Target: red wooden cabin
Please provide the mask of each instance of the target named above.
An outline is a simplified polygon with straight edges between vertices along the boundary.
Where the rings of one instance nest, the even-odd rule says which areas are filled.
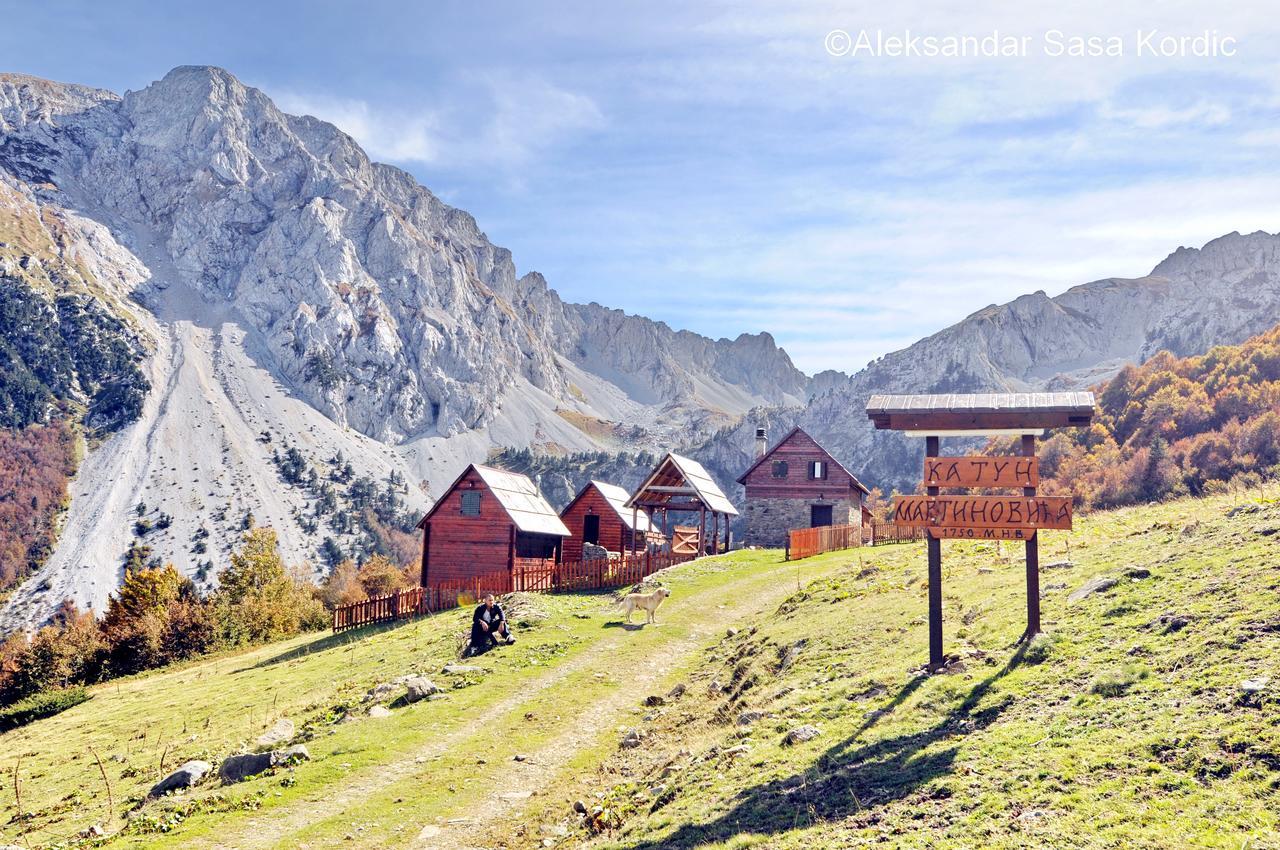
[[[417,526],[423,530],[422,587],[506,571],[514,572],[516,559],[533,558],[558,560],[562,540],[570,535],[554,510],[541,495],[533,481],[524,475],[481,465],[469,466],[441,497]]]
[[[765,451],[764,429],[757,430],[758,459],[736,480],[745,487],[746,509],[746,544],[765,547],[781,547],[787,544],[788,532],[793,529],[837,525],[862,525],[863,498],[870,492],[861,482],[801,428],[795,427],[771,449]]]
[[[638,511],[634,517],[637,528],[632,528],[633,516],[631,509],[625,507],[629,494],[622,488],[606,482],[592,480],[581,490],[559,516],[572,535],[564,540],[562,558],[565,563],[573,563],[582,560],[584,542],[596,544],[612,552],[624,553],[633,550],[633,541],[637,550],[645,551],[652,529],[648,512]]]

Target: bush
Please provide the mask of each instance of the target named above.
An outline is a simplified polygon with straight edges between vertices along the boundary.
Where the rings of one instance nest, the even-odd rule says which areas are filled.
[[[320,587],[320,597],[326,607],[331,610],[340,606],[361,601],[368,597],[359,577],[359,570],[355,563],[349,559],[335,565]]]
[[[390,594],[409,586],[405,573],[386,557],[381,555],[373,555],[359,569],[359,582],[369,598]]]
[[[18,701],[0,710],[0,732],[4,732],[59,713],[88,700],[90,696],[82,685],[67,688],[45,691]]]

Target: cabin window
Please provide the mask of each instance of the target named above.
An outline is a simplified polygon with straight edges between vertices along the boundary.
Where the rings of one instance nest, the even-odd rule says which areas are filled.
[[[809,463],[808,476],[809,480],[821,480],[827,478],[827,464],[823,461],[812,461]]]
[[[481,511],[480,505],[481,499],[481,493],[474,491],[461,492],[461,514],[464,516],[479,516]]]
[[[787,477],[788,473],[788,463],[785,461],[775,461],[772,465],[772,476],[775,478],[782,479]]]

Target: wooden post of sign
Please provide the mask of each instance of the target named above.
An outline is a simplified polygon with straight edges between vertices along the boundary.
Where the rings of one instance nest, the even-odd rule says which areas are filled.
[[[1026,554],[1027,627],[1024,639],[1029,640],[1040,632],[1040,598],[1038,553],[1039,535],[1035,534],[1025,542]],[[1036,457],[1036,438],[1034,434],[1023,434],[1021,444],[1022,454],[1027,457]],[[1033,486],[1024,488],[1024,496],[1035,498],[1037,489]]]
[[[929,671],[936,671],[944,667],[943,646],[942,603],[941,540],[929,534],[927,540],[929,624]],[[926,457],[939,457],[940,437],[929,435],[926,439]],[[928,487],[926,491],[929,496],[939,496],[939,487]]]

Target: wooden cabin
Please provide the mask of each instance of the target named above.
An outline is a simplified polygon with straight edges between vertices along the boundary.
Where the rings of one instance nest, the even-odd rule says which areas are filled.
[[[513,572],[517,559],[534,558],[558,560],[562,541],[570,535],[554,509],[547,503],[532,480],[519,473],[473,464],[468,467],[440,498],[417,526],[423,531],[422,587],[505,571]]]
[[[837,525],[862,525],[864,497],[870,493],[861,482],[801,428],[795,427],[774,446],[768,449],[764,429],[757,429],[757,459],[736,481],[745,486],[746,516],[745,544],[764,547],[784,547],[788,541],[788,532],[793,529]]]
[[[667,534],[668,514],[692,515],[696,526],[686,526],[685,543],[689,542],[691,528],[697,528],[697,534],[693,541],[695,551],[712,554],[728,550],[731,542],[730,521],[738,512],[708,472],[695,460],[668,452],[624,506],[634,512],[648,510],[656,523],[660,512],[663,538]],[[723,545],[719,542],[723,533]]]
[[[629,494],[622,488],[606,482],[592,480],[581,490],[561,513],[560,518],[572,535],[564,540],[562,558],[566,564],[583,560],[583,543],[595,544],[609,551],[621,553],[631,551],[633,547],[642,551],[646,549],[653,532],[648,511],[638,511],[635,515],[625,507]]]

